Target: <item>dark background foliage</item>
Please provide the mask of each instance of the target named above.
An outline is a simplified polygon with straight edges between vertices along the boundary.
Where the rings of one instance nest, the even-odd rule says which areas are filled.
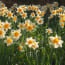
[[[5,6],[11,7],[14,3],[23,4],[38,4],[43,5],[47,3],[51,3],[57,1],[55,2],[59,2],[60,5],[65,5],[65,0],[0,0],[2,1],[7,5]]]

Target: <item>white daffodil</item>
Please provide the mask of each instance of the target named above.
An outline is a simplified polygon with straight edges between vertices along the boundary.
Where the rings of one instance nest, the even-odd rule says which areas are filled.
[[[5,33],[4,29],[0,29],[0,39],[6,38],[5,37],[6,31]]]
[[[35,19],[37,22],[41,17],[41,16],[37,15]]]
[[[3,29],[3,23],[0,19],[0,29]]]
[[[46,33],[50,34],[54,32],[51,30],[53,29],[49,28],[47,30],[46,28]]]
[[[22,52],[24,51],[24,49],[22,45],[19,45],[18,48],[19,51]]]
[[[11,22],[10,24],[7,20],[4,24],[3,22],[3,28],[7,31],[9,29],[11,29]]]
[[[31,37],[26,39],[26,43],[24,44],[28,45],[29,48],[33,48],[34,50],[40,46],[38,46],[38,42],[36,42],[36,40]]]
[[[19,23],[18,27],[20,27],[18,28],[24,30],[24,23]]]
[[[64,22],[60,22],[60,23],[61,28],[64,28],[64,24],[65,26]]]
[[[44,23],[44,21],[41,17],[37,22],[39,25]]]
[[[27,13],[22,12],[24,13],[21,14],[22,18],[26,19],[25,18],[27,17]]]
[[[23,11],[24,10],[20,7],[17,8],[17,13],[22,13]]]
[[[24,5],[19,6],[24,10],[22,11],[26,11],[27,7]]]
[[[6,46],[10,46],[13,42],[13,39],[9,36],[8,35],[6,40],[3,41],[8,45]]]
[[[26,31],[32,31],[33,29],[33,25],[31,24],[29,24],[26,29],[28,30]]]
[[[31,37],[26,39],[26,43],[24,43],[30,47],[32,46],[32,44],[36,41]]]
[[[39,47],[38,42],[34,42],[32,45],[32,47],[34,50]]]
[[[13,16],[13,18],[12,18],[15,23],[17,20],[17,16]]]
[[[0,12],[0,16],[4,16],[5,14],[5,12]]]
[[[14,2],[13,7],[17,7],[18,5],[19,4],[15,3]]]
[[[6,17],[11,18],[13,17],[13,13],[10,11],[8,11]]]
[[[53,46],[55,48],[62,47],[63,41],[62,39],[61,41],[61,37],[56,35],[54,38],[54,36],[50,36],[49,39],[49,44]]]
[[[6,4],[2,3],[0,4],[2,8],[6,6],[4,5]]]
[[[14,30],[12,31],[11,32],[12,36],[14,40],[18,40],[19,38],[22,34],[21,35],[21,30]]]
[[[40,16],[41,12],[39,9],[36,13],[37,13],[38,16],[39,14]]]
[[[59,3],[58,2],[54,2],[54,6],[57,7],[58,7]]]
[[[59,13],[59,17],[63,19],[64,18],[65,20],[65,14],[63,13]]]
[[[34,16],[35,18],[35,13],[34,12],[32,13],[31,14],[32,19]]]
[[[25,22],[24,27],[27,28],[30,23],[30,20],[25,20]]]
[[[0,8],[0,12],[5,12],[5,9],[4,8]]]
[[[28,5],[27,9],[30,10],[32,9],[32,6],[30,5]]]
[[[56,15],[57,14],[56,11],[57,10],[53,10],[51,11],[52,15]]]

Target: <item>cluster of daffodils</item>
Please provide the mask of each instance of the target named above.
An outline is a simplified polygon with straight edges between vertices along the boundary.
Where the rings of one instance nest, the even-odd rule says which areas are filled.
[[[0,21],[0,39],[6,39],[4,41],[7,45],[8,46],[12,44],[14,39],[15,40],[17,41],[22,34],[20,29],[15,30],[11,30],[11,23],[7,22],[9,21],[4,22]],[[9,32],[11,33],[8,33]]]
[[[38,7],[39,6],[33,6],[35,5],[30,6],[32,5],[26,6],[22,5],[24,6],[20,6],[17,8],[17,12],[23,19],[27,19],[29,18],[32,19],[31,18],[36,22],[34,23],[43,24],[44,20],[43,17],[45,13],[45,11],[41,11]],[[29,16],[28,13],[27,12],[29,12]],[[33,20],[31,20],[31,21],[32,21]]]
[[[25,20],[25,22],[23,23],[19,23],[18,27],[23,30],[31,31],[35,29],[36,25],[35,23],[31,23],[31,21],[29,20]]]
[[[10,25],[12,24],[7,21],[5,23],[0,21],[0,39],[6,38],[5,37],[6,32],[11,28]]]
[[[65,13],[63,12],[65,12],[63,8],[61,7],[56,9],[51,11],[51,14],[49,18],[53,18],[53,16],[58,16],[59,18],[59,24],[61,28],[64,28],[65,22]]]
[[[55,48],[62,47],[63,41],[61,38],[62,38],[60,35],[59,37],[57,33],[55,37],[54,36],[54,32],[58,33],[57,32],[57,30],[53,29],[54,22],[53,22],[56,18],[57,16],[58,18],[58,22],[57,22],[59,26],[58,27],[60,26],[62,30],[64,28],[65,22],[65,11],[63,6],[58,7],[59,4],[56,2],[55,2],[52,4],[47,3],[47,4],[43,6],[33,5],[23,5],[17,6],[19,5],[15,3],[11,8],[7,8],[4,3],[3,4],[0,0],[0,37],[1,41],[3,39],[7,46],[11,46],[13,43],[14,45],[14,43],[19,45],[18,50],[20,51],[24,50],[24,48],[28,46],[30,48],[34,49],[34,50],[38,48],[39,48],[39,44],[40,42],[40,47],[42,43],[39,41],[43,40],[37,37],[39,37],[43,36],[43,37],[45,36],[43,32],[44,31],[47,36],[49,39],[50,40],[47,40],[50,46],[53,46]],[[52,27],[51,28],[50,23],[52,23]],[[49,21],[53,20],[52,21],[52,22]],[[40,30],[38,31],[38,28]],[[40,32],[41,33],[37,33],[39,32]],[[48,14],[48,18],[47,16]],[[42,39],[44,40],[44,38]],[[38,43],[37,41],[38,39]],[[36,39],[33,39],[34,38]]]
[[[37,43],[36,40],[31,37],[26,39],[26,43],[24,44],[28,45],[29,48],[31,48],[35,49],[39,47],[38,45],[38,41]]]
[[[59,15],[60,19],[59,21],[61,28],[64,28],[65,24],[65,13],[63,12],[62,11]]]
[[[58,7],[59,4],[56,2],[52,3],[54,4],[50,4],[47,5],[50,10],[51,13],[49,17],[47,18],[52,19],[55,17],[53,16],[57,16],[59,19],[59,24],[61,28],[64,28],[65,22],[65,7],[61,5],[62,6]],[[50,5],[50,7],[48,6]]]

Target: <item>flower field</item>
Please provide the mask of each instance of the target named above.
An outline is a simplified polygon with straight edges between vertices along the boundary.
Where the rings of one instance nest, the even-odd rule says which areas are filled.
[[[55,2],[51,4],[47,3],[47,4],[43,6],[39,5],[19,5],[15,3],[11,8],[7,8],[4,3],[0,1],[0,65],[65,65],[65,7],[63,5],[61,6],[60,7],[58,2]]]

